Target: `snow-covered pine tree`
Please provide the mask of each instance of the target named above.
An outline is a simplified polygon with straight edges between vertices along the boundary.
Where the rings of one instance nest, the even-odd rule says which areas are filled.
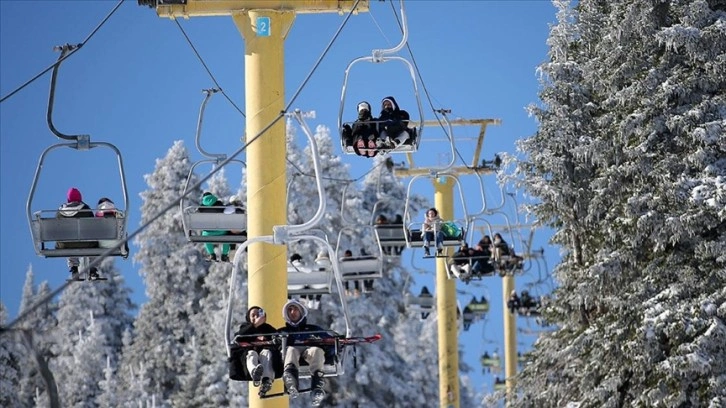
[[[142,306],[134,324],[135,329],[133,343],[124,348],[120,378],[139,381],[127,375],[134,370],[149,377],[142,396],[131,393],[135,388],[125,384],[125,388],[129,390],[124,402],[143,401],[149,394],[155,398],[157,406],[168,406],[170,399],[180,388],[179,378],[184,374],[184,367],[180,362],[184,357],[187,342],[197,333],[191,318],[201,311],[202,288],[208,267],[198,246],[188,243],[184,235],[180,212],[173,207],[145,229],[137,238],[139,250],[135,258],[142,266],[140,272],[144,279],[147,291],[148,302]],[[191,167],[189,153],[181,141],[176,141],[164,158],[157,160],[154,172],[144,177],[150,188],[141,193],[143,201],[141,211],[143,224],[155,217],[167,206],[181,195]],[[190,193],[189,200],[198,200],[202,191],[197,190]]]
[[[26,316],[14,328],[21,331],[29,331],[32,344],[28,344],[28,338],[24,336],[18,336],[20,346],[22,374],[18,399],[22,407],[32,407],[38,405],[47,405],[49,400],[47,382],[52,380],[54,388],[57,380],[48,369],[47,373],[51,378],[43,378],[36,356],[41,358],[41,363],[47,368],[50,361],[56,353],[58,341],[52,334],[57,325],[55,314],[57,306],[52,300],[36,308]],[[51,293],[48,283],[44,281],[36,289],[32,265],[27,272],[19,310],[21,314]]]
[[[21,366],[22,356],[18,350],[19,334],[11,331],[0,332],[0,406],[7,407],[18,407],[22,406],[19,397],[21,370]],[[4,303],[0,302],[0,325],[6,325],[8,316],[7,309]]]
[[[57,384],[63,405],[74,406],[81,404],[88,406],[103,406],[95,400],[102,392],[99,384],[104,378],[104,370],[108,361],[114,369],[117,367],[122,347],[122,337],[124,332],[132,327],[133,319],[132,312],[135,307],[130,298],[130,289],[126,286],[123,278],[114,266],[114,259],[106,258],[99,267],[100,274],[109,280],[90,283],[71,284],[62,294],[57,315],[58,326],[53,337],[64,340],[59,342],[56,357],[51,365],[55,376],[64,379]]]
[[[556,272],[560,285],[547,310],[547,318],[560,328],[537,341],[532,362],[520,375],[516,406],[562,406],[572,403],[582,406],[720,406],[726,402],[726,208],[726,3],[715,1],[692,1],[602,2],[581,0],[573,10],[569,1],[557,1],[558,23],[550,34],[550,60],[539,67],[543,75],[542,106],[531,109],[541,124],[537,134],[519,145],[528,158],[519,165],[519,174],[530,193],[541,201],[533,209],[538,218],[557,230],[554,240],[566,253]]]

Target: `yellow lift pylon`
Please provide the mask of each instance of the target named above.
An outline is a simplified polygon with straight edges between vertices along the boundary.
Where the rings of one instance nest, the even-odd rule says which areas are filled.
[[[369,0],[141,0],[138,5],[153,7],[159,16],[173,19],[206,16],[231,16],[245,40],[245,104],[246,118],[245,133],[247,143],[277,119],[276,124],[269,128],[264,135],[250,144],[246,152],[247,176],[247,239],[273,234],[273,225],[287,225],[286,156],[286,138],[285,121],[279,118],[285,107],[284,76],[284,43],[297,13],[346,13],[357,4],[355,13],[369,11]],[[272,311],[268,318],[271,325],[278,327],[283,325],[281,310],[287,298],[287,253],[285,246],[257,243],[248,247],[248,303]],[[285,408],[289,406],[289,398],[259,399],[256,388],[249,383],[249,408]],[[282,381],[275,381],[271,393],[282,392]]]
[[[436,289],[438,325],[439,375],[439,386],[440,408],[460,408],[458,344],[456,281],[448,279],[446,258],[437,258],[436,269]],[[493,168],[479,163],[487,126],[502,124],[500,119],[454,119],[447,122],[452,126],[479,126],[479,133],[470,166],[453,166],[444,170],[427,167],[416,168],[412,154],[407,154],[408,168],[394,167],[394,175],[403,178],[425,175],[432,176],[435,193],[435,205],[442,219],[447,220],[454,219],[453,202],[453,178],[445,176],[472,175],[480,175],[493,172]],[[516,319],[508,310],[506,303],[509,293],[514,287],[514,276],[508,275],[502,278],[505,352],[505,369],[507,393],[510,394],[514,389],[513,379],[516,374],[517,355],[516,350]],[[424,125],[429,129],[445,125],[441,121],[424,121]],[[432,148],[422,140],[424,150]]]

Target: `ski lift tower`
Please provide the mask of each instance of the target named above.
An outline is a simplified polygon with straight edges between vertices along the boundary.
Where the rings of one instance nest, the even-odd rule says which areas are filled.
[[[440,407],[453,408],[460,407],[457,318],[456,280],[448,280],[446,258],[436,258],[436,307],[438,318],[439,387]],[[435,205],[441,218],[445,220],[454,219],[453,191],[454,179],[446,175],[479,175],[493,172],[495,167],[479,163],[480,155],[488,125],[501,125],[500,119],[455,119],[448,122],[452,126],[479,126],[479,132],[471,166],[450,166],[444,169],[436,168],[415,168],[412,153],[407,154],[408,168],[394,167],[395,176],[403,178],[426,175],[432,176],[435,193]],[[508,362],[505,368],[507,378],[507,392],[513,390],[513,378],[516,373],[516,322],[505,306],[504,318],[506,353],[513,353],[513,358],[506,359],[515,363],[511,368]],[[514,287],[513,276],[505,276],[503,280],[503,292],[507,295]],[[429,129],[443,125],[437,120],[423,122]]]
[[[231,16],[245,40],[245,105],[247,114],[245,127],[246,141],[250,141],[276,120],[275,124],[267,129],[264,136],[249,145],[246,152],[248,194],[247,198],[248,238],[273,234],[273,226],[287,224],[286,203],[286,141],[285,122],[280,117],[285,108],[284,85],[284,41],[298,13],[345,13],[356,7],[354,13],[369,11],[369,0],[138,0],[139,5],[154,8],[158,16],[172,19],[209,16]],[[248,247],[248,272],[249,304],[258,305],[270,310],[281,310],[287,298],[286,246],[261,243]],[[250,407],[288,407],[288,398],[259,399],[250,382]],[[270,324],[277,327],[283,324],[280,312],[270,315]],[[280,387],[281,381],[275,381],[275,387]]]

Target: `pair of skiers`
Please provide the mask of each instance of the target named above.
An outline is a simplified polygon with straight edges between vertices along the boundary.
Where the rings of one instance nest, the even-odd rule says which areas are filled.
[[[388,96],[381,101],[381,111],[377,119],[372,116],[370,104],[364,100],[357,104],[358,117],[352,126],[346,124],[343,128],[343,138],[346,146],[352,146],[357,155],[367,157],[375,157],[379,151],[385,151],[394,149],[407,141],[411,138],[408,128],[409,115],[407,111],[400,109],[394,97]]]
[[[94,214],[93,210],[84,202],[80,191],[76,187],[71,187],[67,192],[67,202],[61,205],[56,214],[56,218],[70,218],[115,217],[118,215],[113,201],[106,197],[102,197],[98,202],[98,211]],[[76,241],[70,242],[60,241],[56,243],[56,248],[60,249],[77,248],[106,248],[115,245],[116,241],[107,242],[103,241]],[[79,273],[80,259],[76,256],[72,256],[67,259],[67,263],[71,276],[70,280],[82,280]],[[91,267],[88,273],[89,280],[100,280],[101,278],[96,267]],[[89,259],[92,263],[93,258]]]
[[[215,195],[209,192],[204,192],[200,202],[199,212],[212,213],[236,214],[244,213],[244,206],[240,200],[235,196],[230,197],[229,203],[225,204]],[[200,235],[205,236],[238,235],[246,235],[246,231],[224,230],[203,230]],[[230,262],[230,251],[235,249],[234,245],[229,243],[223,243],[218,245],[220,246],[220,257],[222,262]],[[217,255],[215,251],[216,244],[208,242],[204,244],[205,250],[210,261],[217,261]]]
[[[260,387],[259,395],[264,396],[270,389],[275,376],[275,371],[279,371],[280,366],[284,367],[282,374],[282,380],[289,396],[293,399],[299,396],[299,387],[298,377],[300,361],[305,361],[308,365],[312,376],[311,389],[313,406],[320,406],[325,398],[324,385],[325,385],[323,367],[325,362],[326,350],[322,347],[313,346],[309,347],[295,345],[308,339],[332,337],[329,333],[319,326],[307,323],[307,308],[297,300],[291,299],[283,307],[283,317],[285,321],[285,326],[277,330],[266,322],[266,315],[262,308],[255,306],[249,308],[246,317],[246,321],[235,334],[235,339],[237,343],[259,340],[270,340],[272,334],[286,334],[289,346],[284,351],[286,355],[280,356],[275,345],[268,345],[250,348],[244,356],[246,366],[254,385]],[[238,362],[242,355],[238,352],[232,354],[232,365]],[[251,335],[254,340],[248,340]]]

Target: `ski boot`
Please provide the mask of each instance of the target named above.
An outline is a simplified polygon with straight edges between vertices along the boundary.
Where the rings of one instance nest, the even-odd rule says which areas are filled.
[[[315,371],[312,375],[311,387],[312,401],[312,407],[320,407],[324,400],[326,395],[324,389],[325,382],[324,379],[324,373],[321,371]]]
[[[285,366],[282,378],[286,390],[289,395],[290,399],[294,399],[298,397],[299,393],[298,388],[298,368],[293,364],[289,364]]]

